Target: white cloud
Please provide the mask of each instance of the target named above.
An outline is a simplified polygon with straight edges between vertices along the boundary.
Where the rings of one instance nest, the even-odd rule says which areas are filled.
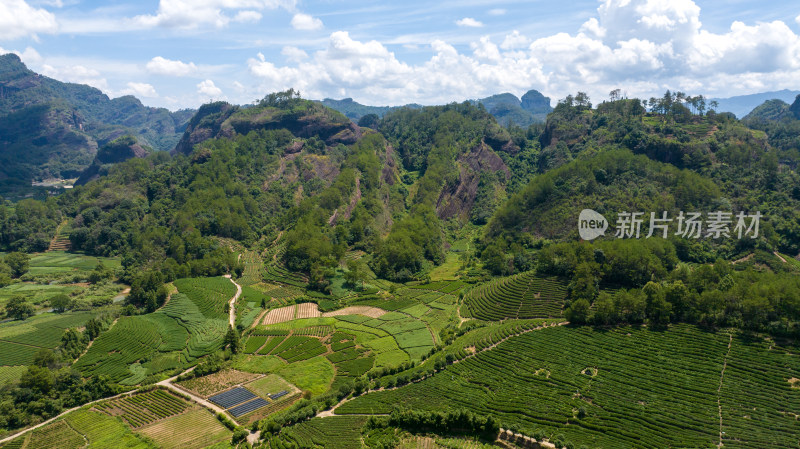
[[[494,16],[501,16],[506,14],[508,10],[500,8],[496,8],[488,11],[488,14]]]
[[[517,30],[513,30],[512,34],[506,35],[504,40],[500,47],[505,50],[515,49],[527,46],[530,43],[530,39],[525,36],[521,35]]]
[[[262,14],[256,11],[247,10],[245,11],[239,11],[233,19],[234,22],[246,23],[251,22],[249,23],[254,23],[259,22],[262,18]]]
[[[261,15],[257,10],[282,8],[288,10],[293,10],[297,0],[160,0],[156,14],[135,16],[132,20],[136,25],[144,27],[152,27],[159,26],[173,28],[193,29],[203,25],[209,25],[219,28],[225,27],[232,21],[256,21],[261,19]],[[237,11],[233,19],[230,15],[231,11]]]
[[[727,96],[767,89],[792,88],[800,74],[800,37],[783,22],[778,21],[753,25],[735,22],[727,32],[716,34],[702,29],[698,7],[691,1],[661,2],[657,0],[604,0],[598,9],[597,15],[572,33],[560,33],[533,40],[515,31],[500,39],[484,36],[473,41],[465,54],[443,40],[433,40],[428,48],[431,54],[428,60],[412,64],[399,60],[387,47],[376,41],[359,41],[340,31],[329,35],[327,48],[309,55],[290,46],[283,49],[288,64],[281,65],[260,55],[248,60],[249,72],[262,81],[257,90],[265,92],[294,87],[310,98],[349,96],[368,104],[440,103],[480,97],[501,92],[510,92],[520,95],[533,88],[558,99],[581,90],[599,99],[615,88],[622,88],[631,96],[648,97],[659,94],[668,88],[709,95]]]
[[[157,55],[145,65],[149,73],[171,76],[187,76],[193,74],[197,71],[197,67],[193,62],[185,63],[179,60],[170,60]]]
[[[321,29],[323,25],[322,21],[307,14],[302,13],[298,13],[293,16],[291,23],[292,27],[298,30],[314,30]]]
[[[221,98],[223,94],[222,90],[215,86],[214,81],[207,79],[198,84],[197,85],[197,92],[212,98]]]
[[[456,21],[457,26],[468,27],[484,27],[483,23],[473,18],[469,17],[465,17]]]
[[[800,26],[800,15],[799,15],[795,18],[795,22],[799,24]]]
[[[133,95],[137,97],[153,98],[158,97],[158,95],[155,89],[151,84],[134,82],[127,82],[127,89],[122,90],[120,93],[122,95]]]
[[[303,50],[297,47],[291,46],[286,46],[282,48],[281,54],[285,56],[288,61],[293,62],[299,62],[303,60],[308,58],[308,54]]]
[[[55,33],[58,28],[55,16],[45,9],[32,7],[24,0],[3,0],[0,4],[0,39],[5,39],[10,40],[30,36],[35,37],[37,33]]]

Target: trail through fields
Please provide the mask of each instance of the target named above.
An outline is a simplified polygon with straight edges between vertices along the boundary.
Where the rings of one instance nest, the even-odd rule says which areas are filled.
[[[231,327],[235,327],[235,320],[236,316],[235,311],[235,302],[240,296],[242,292],[242,287],[232,279],[231,275],[225,275],[224,277],[228,278],[232,283],[236,286],[237,290],[236,294],[233,296],[229,302],[229,323]]]
[[[723,446],[722,440],[723,436],[722,412],[721,401],[720,397],[725,371],[727,367],[727,361],[731,350],[732,342],[732,334],[729,334],[729,341],[726,354],[724,360],[722,369],[717,393],[718,395],[717,399],[719,415],[719,441],[717,447],[720,448]]]

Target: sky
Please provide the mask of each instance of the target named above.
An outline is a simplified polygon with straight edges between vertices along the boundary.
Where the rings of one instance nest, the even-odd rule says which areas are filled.
[[[307,99],[350,98],[368,105],[439,104],[508,92],[520,96],[533,88],[556,100],[583,90],[596,102],[606,99],[610,91],[619,88],[629,97],[650,98],[671,89],[715,98],[783,89],[800,89],[800,5],[796,1],[702,0],[662,0],[490,1],[478,0],[406,1],[200,0],[0,0],[0,53],[16,52],[30,69],[60,81],[90,84],[112,97],[134,95],[147,105],[175,109],[196,107],[214,99],[239,104],[252,103],[269,93],[294,87]]]

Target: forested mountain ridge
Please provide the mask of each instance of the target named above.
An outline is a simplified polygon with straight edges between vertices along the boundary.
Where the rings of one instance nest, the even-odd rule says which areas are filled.
[[[74,178],[91,163],[99,147],[125,134],[134,135],[146,145],[158,150],[169,150],[173,148],[194,111],[186,110],[173,113],[165,109],[145,107],[139,100],[131,95],[110,99],[98,89],[83,85],[62,82],[31,72],[14,53],[0,56],[0,147],[4,160],[2,175],[8,188],[30,186],[30,181],[51,178]]]
[[[531,90],[523,95],[521,99],[510,93],[504,93],[490,96],[482,99],[470,100],[472,104],[482,104],[489,113],[494,116],[497,122],[503,126],[513,125],[522,127],[526,127],[534,123],[543,123],[547,115],[553,109],[550,103],[550,98],[544,96],[536,90]],[[418,104],[409,104],[402,106],[367,106],[356,102],[349,98],[338,100],[327,98],[319,102],[342,113],[352,120],[364,126],[368,126],[375,120],[381,118],[389,112],[404,108],[413,109],[419,109],[423,107]]]

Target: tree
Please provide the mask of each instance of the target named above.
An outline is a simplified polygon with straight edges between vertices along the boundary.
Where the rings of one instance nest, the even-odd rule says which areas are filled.
[[[109,278],[113,275],[112,271],[107,268],[101,261],[93,270],[90,274],[88,279],[90,283],[97,283],[101,281]]]
[[[609,94],[609,98],[611,102],[617,101],[621,99],[621,90],[619,88],[612,90]]]
[[[86,323],[85,328],[84,334],[90,341],[95,339],[100,333],[102,329],[102,325],[96,318],[92,318]]]
[[[669,323],[672,308],[671,304],[666,301],[664,291],[660,284],[650,281],[644,286],[643,291],[645,296],[646,308],[646,314],[652,325],[657,327],[664,326]]]
[[[25,373],[24,372],[20,379],[20,386],[24,388],[28,388],[42,394],[47,394],[54,388],[54,378],[52,373],[49,369],[35,365],[31,365]]]
[[[138,276],[133,280],[130,293],[126,299],[128,303],[141,307],[144,306],[148,312],[153,312],[165,302],[168,292],[164,284],[164,278],[161,272],[155,271],[148,271]]]
[[[71,308],[72,304],[72,299],[68,296],[64,294],[59,294],[50,298],[49,302],[51,307],[57,312],[61,313]]]
[[[611,324],[617,321],[617,316],[612,296],[606,292],[601,292],[598,296],[594,303],[595,309],[593,317],[594,324],[603,325]]]
[[[21,295],[15,295],[7,302],[5,307],[6,315],[17,320],[23,320],[34,315],[35,309],[33,305],[29,303],[25,297]]]
[[[232,353],[238,354],[242,349],[240,336],[237,331],[233,327],[229,327],[229,328],[224,338],[223,344],[230,347]]]
[[[590,305],[586,299],[581,298],[573,302],[565,312],[565,317],[573,324],[585,324],[589,321]]]
[[[33,360],[33,364],[40,367],[47,368],[52,370],[58,366],[58,361],[55,354],[52,350],[43,348],[36,352]]]
[[[367,279],[366,267],[364,261],[358,260],[351,260],[347,262],[347,266],[348,270],[344,275],[345,280],[349,285],[354,286],[361,284],[363,290],[365,280]]]
[[[597,268],[596,264],[584,262],[577,265],[573,278],[569,286],[571,299],[585,299],[590,302],[593,301],[598,291],[597,280],[595,276],[595,272]]]
[[[11,268],[13,277],[17,278],[21,276],[28,271],[30,258],[27,254],[20,252],[11,252],[6,255],[5,259],[5,263]]]

